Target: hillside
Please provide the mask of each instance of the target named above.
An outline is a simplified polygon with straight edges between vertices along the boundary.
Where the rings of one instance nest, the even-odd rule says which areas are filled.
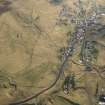
[[[68,42],[69,38],[73,38],[71,34],[75,31],[75,25],[70,22],[68,18],[70,14],[68,12],[72,12],[73,16],[77,7],[74,5],[76,0],[0,0],[0,105],[9,105],[10,103],[17,102],[20,100],[25,99],[39,92],[49,86],[54,82],[59,74],[59,69],[63,63],[61,56],[63,55],[61,49],[65,50],[65,48],[68,48]],[[92,71],[85,71],[85,65],[80,62],[81,46],[81,41],[76,45],[73,43],[76,47],[74,50],[74,54],[69,59],[68,57],[67,62],[64,66],[64,70],[59,77],[59,79],[52,88],[47,91],[34,99],[28,101],[23,105],[33,105],[38,102],[40,102],[36,105],[92,105],[93,103],[97,103],[98,98],[94,95],[97,93],[98,95],[105,94],[105,84],[104,80],[105,74],[104,72],[105,68],[105,30],[103,30],[105,25],[105,16],[98,20],[98,29],[96,26],[94,29],[90,28],[87,32],[87,42],[90,41],[95,42],[95,46],[97,46],[97,49],[95,49],[95,58],[92,62]],[[75,82],[76,88],[70,90],[69,94],[65,94],[65,92],[63,89],[64,82],[66,77],[71,74],[75,74]],[[87,17],[92,13],[91,8],[91,0],[83,0],[84,4],[84,8],[86,8],[87,12]],[[105,3],[105,0],[97,0],[96,4],[103,7]],[[60,15],[61,11],[65,8],[65,14],[69,14],[67,18]],[[98,30],[99,33],[95,33],[94,30]],[[98,87],[98,94],[96,91]],[[78,16],[75,18],[79,18]],[[84,52],[88,52],[87,50]]]

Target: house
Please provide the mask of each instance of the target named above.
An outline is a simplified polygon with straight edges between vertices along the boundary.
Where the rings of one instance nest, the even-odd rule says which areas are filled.
[[[100,95],[99,100],[99,105],[105,105],[105,95]]]

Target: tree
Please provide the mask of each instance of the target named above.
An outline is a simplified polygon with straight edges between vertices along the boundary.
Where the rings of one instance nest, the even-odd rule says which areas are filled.
[[[51,3],[56,4],[60,4],[63,0],[50,0]]]

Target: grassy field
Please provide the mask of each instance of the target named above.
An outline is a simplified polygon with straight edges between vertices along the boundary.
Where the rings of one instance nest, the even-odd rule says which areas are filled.
[[[59,17],[59,13],[63,4],[68,5],[73,8],[73,0],[66,0],[58,4],[60,5],[49,2],[49,0],[11,0],[11,8],[9,11],[5,12],[0,15],[0,72],[1,70],[0,78],[2,81],[4,77],[4,83],[0,81],[0,84],[4,84],[0,88],[0,105],[8,105],[9,102],[16,101],[20,99],[24,98],[38,92],[48,86],[54,81],[56,77],[58,72],[57,69],[61,63],[59,59],[58,60],[59,50],[62,47],[67,46],[67,38],[68,38],[66,34],[71,30],[71,26],[60,25],[56,25],[56,23]],[[55,87],[39,97],[40,98],[46,97],[46,99],[50,99],[50,95],[53,91],[59,89],[60,87],[60,92],[51,96],[53,97],[52,102],[52,103],[48,101],[47,105],[70,105],[70,102],[69,102],[61,97],[57,97],[62,95],[62,96],[67,98],[73,101],[73,102],[80,103],[80,105],[90,105],[89,100],[85,91],[81,89],[76,91],[71,92],[69,95],[65,95],[62,90],[61,88],[64,77],[62,76],[60,80],[56,85]],[[88,84],[90,84],[91,85],[87,86],[87,90],[91,90],[91,94],[93,97],[96,87],[97,81],[101,81],[102,80],[98,78],[97,74],[90,75],[83,72],[84,67],[73,63],[69,62],[67,67],[65,71],[65,74],[70,74],[68,73],[74,72],[76,75],[77,86],[84,86]],[[98,65],[105,65],[105,50],[103,49],[99,54],[100,59],[98,61]],[[14,86],[10,85],[9,81],[5,79],[6,78],[11,78],[15,81],[17,85],[17,89],[15,91]],[[73,60],[77,62],[77,64],[79,60],[78,56],[78,52],[73,56]],[[105,3],[105,0],[98,0],[98,3],[102,4]],[[6,0],[0,0],[0,4],[1,3]],[[100,38],[99,41],[105,44]],[[103,88],[105,84],[100,83],[101,84]],[[2,73],[2,71],[5,71],[6,73]],[[84,83],[86,80],[87,84]],[[32,102],[28,102],[31,104],[34,100]],[[80,50],[78,47],[78,51]]]

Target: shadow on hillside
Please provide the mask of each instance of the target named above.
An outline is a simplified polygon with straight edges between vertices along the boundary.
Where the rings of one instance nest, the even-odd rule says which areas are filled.
[[[4,13],[5,12],[9,11],[11,9],[10,4],[11,6],[11,2],[6,0],[5,1],[0,3],[0,15]]]

